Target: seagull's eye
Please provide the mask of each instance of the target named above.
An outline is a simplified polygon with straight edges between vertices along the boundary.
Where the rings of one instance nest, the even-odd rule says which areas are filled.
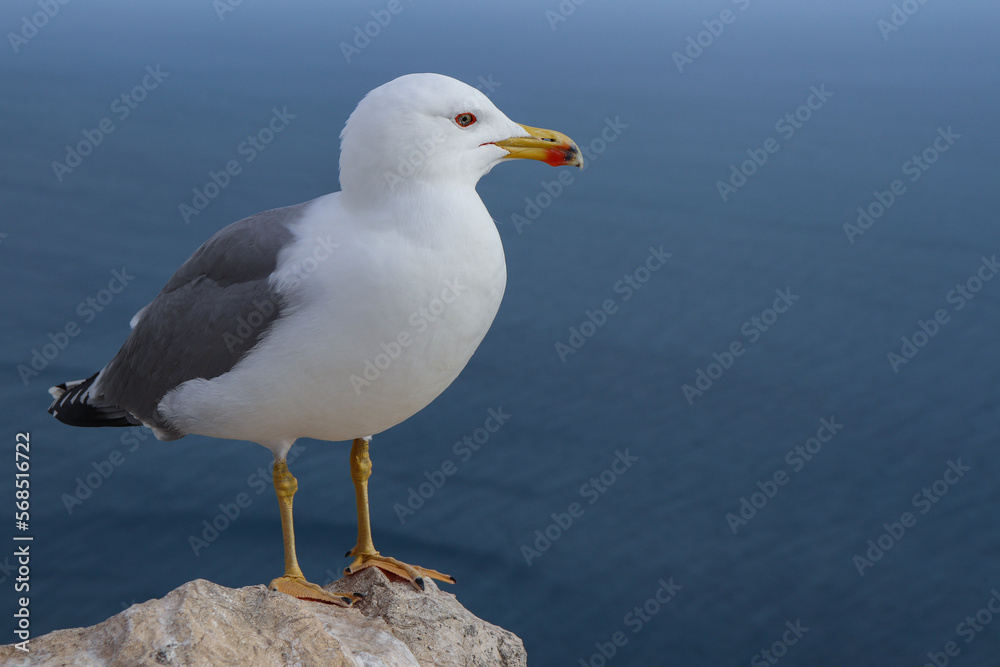
[[[455,123],[461,127],[465,128],[475,123],[477,119],[475,115],[469,112],[465,112],[457,115],[454,119]]]

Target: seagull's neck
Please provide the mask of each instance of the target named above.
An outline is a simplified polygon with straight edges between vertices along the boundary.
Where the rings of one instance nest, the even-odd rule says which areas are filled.
[[[341,203],[345,210],[366,221],[367,226],[389,226],[397,228],[412,228],[415,232],[428,225],[446,227],[475,224],[480,219],[494,225],[474,186],[462,183],[446,182],[431,184],[414,181],[397,184],[396,188],[369,187],[359,193],[348,189],[341,191]]]

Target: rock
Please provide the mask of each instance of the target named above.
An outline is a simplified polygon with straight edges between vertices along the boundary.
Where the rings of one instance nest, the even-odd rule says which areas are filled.
[[[510,632],[479,619],[463,607],[452,594],[440,591],[429,579],[422,593],[407,582],[390,580],[382,571],[371,568],[331,584],[328,590],[359,592],[366,597],[349,609],[300,600],[258,586],[231,589],[203,580],[192,580],[159,599],[137,604],[93,627],[59,630],[30,640],[28,654],[11,645],[0,647],[0,665],[60,667],[223,666],[244,667],[298,665],[309,667],[316,665],[372,667],[423,666],[526,666],[526,655],[521,640]]]

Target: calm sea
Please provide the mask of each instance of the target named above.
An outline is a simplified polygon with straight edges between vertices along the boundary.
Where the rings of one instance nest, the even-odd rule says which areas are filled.
[[[479,187],[504,239],[510,279],[496,324],[460,379],[425,411],[374,440],[371,500],[376,543],[382,552],[456,575],[451,591],[473,612],[522,636],[532,665],[1000,665],[1000,460],[998,428],[1000,65],[997,5],[970,1],[808,3],[752,0],[674,3],[552,1],[495,4],[444,2],[286,3],[186,0],[179,2],[10,2],[0,10],[0,276],[4,285],[1,402],[6,444],[0,490],[13,538],[14,433],[31,432],[31,631],[90,625],[197,577],[234,587],[267,583],[282,565],[279,520],[269,478],[270,452],[254,444],[193,437],[161,444],[143,430],[73,430],[47,416],[47,386],[96,372],[118,349],[132,317],[203,240],[232,220],[337,190],[338,133],[357,101],[370,89],[403,73],[435,70],[479,86],[515,121],[565,131],[588,150],[588,167],[565,176],[543,164],[502,164]],[[356,532],[346,444],[302,441],[295,462],[298,548],[306,574],[323,584],[344,566]],[[4,642],[13,641],[14,546],[0,550]],[[211,178],[232,160],[240,172],[214,190]],[[197,191],[210,196],[195,216],[182,213]],[[277,114],[283,130],[248,144]]]

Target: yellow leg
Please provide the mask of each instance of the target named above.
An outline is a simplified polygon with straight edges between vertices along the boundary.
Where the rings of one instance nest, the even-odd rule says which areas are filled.
[[[297,480],[290,472],[284,459],[275,460],[273,470],[273,479],[281,517],[284,547],[285,572],[283,576],[272,581],[269,588],[304,600],[309,600],[342,606],[349,606],[358,597],[347,594],[337,595],[328,592],[319,586],[306,580],[298,564],[295,549],[292,506],[294,494],[297,490]]]
[[[356,546],[345,555],[354,557],[354,561],[344,570],[344,574],[352,574],[372,566],[397,575],[411,582],[420,590],[424,589],[423,576],[454,584],[454,578],[435,570],[410,565],[393,558],[381,555],[374,547],[371,534],[369,505],[367,487],[372,468],[372,464],[369,455],[369,439],[354,439],[351,452],[351,474],[355,489],[358,519],[358,538]]]
[[[378,555],[374,547],[371,534],[368,492],[368,482],[372,469],[372,464],[369,454],[368,439],[355,439],[352,445],[350,467],[351,465],[351,475],[355,490],[358,521],[358,536],[357,543],[351,555],[359,554]]]

